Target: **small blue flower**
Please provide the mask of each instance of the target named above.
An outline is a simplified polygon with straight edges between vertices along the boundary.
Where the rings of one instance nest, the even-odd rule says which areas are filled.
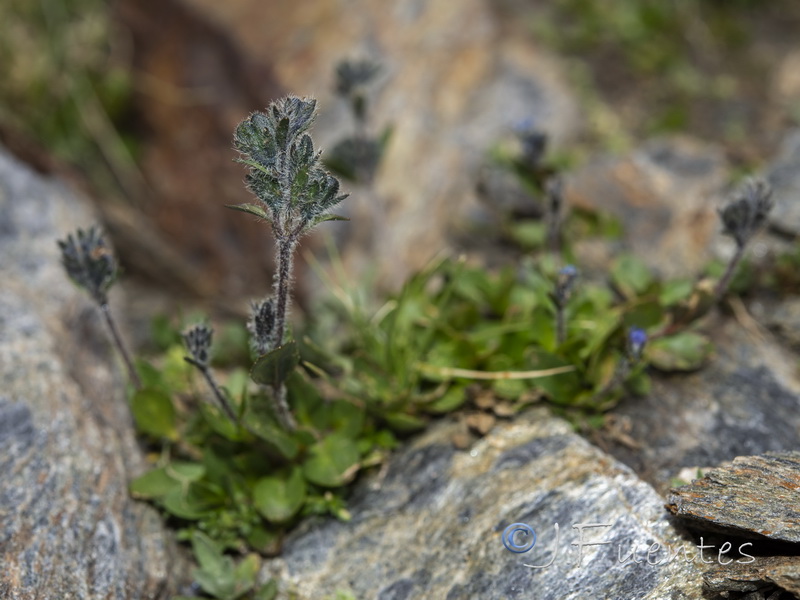
[[[573,265],[570,264],[563,267],[559,270],[559,274],[566,277],[573,278],[577,276],[578,272],[577,268]]]
[[[568,300],[571,294],[576,280],[578,276],[578,269],[572,265],[566,265],[559,270],[556,284],[555,299],[558,305],[564,306]]]
[[[640,358],[648,339],[647,333],[643,329],[633,326],[628,331],[628,350],[632,358],[636,359]]]

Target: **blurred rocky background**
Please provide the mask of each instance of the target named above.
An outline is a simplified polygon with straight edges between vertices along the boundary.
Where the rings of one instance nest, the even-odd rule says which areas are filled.
[[[377,285],[390,289],[459,236],[470,235],[470,222],[484,218],[475,200],[475,186],[492,148],[523,121],[547,133],[550,149],[576,170],[599,157],[630,152],[645,136],[687,134],[711,144],[702,158],[727,172],[750,170],[775,153],[783,132],[800,118],[800,5],[790,0],[772,2],[697,0],[673,3],[622,0],[609,7],[591,0],[462,0],[406,0],[389,4],[375,0],[314,0],[310,2],[174,0],[47,0],[35,3],[10,0],[0,8],[0,140],[19,157],[41,170],[69,177],[91,195],[125,263],[129,280],[210,302],[236,313],[270,285],[271,239],[263,226],[223,207],[249,199],[231,145],[232,127],[245,116],[286,92],[317,96],[321,109],[315,134],[325,149],[353,130],[346,103],[334,94],[334,67],[343,58],[367,57],[383,67],[370,93],[370,126],[376,133],[391,126],[391,136],[372,186],[349,186],[352,196],[343,206],[352,222],[326,225],[354,278],[373,272]],[[591,172],[578,175],[576,195],[591,194]],[[310,282],[303,264],[298,271],[301,296]]]

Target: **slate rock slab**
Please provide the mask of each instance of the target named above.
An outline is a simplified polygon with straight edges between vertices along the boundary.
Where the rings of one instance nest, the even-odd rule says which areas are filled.
[[[674,515],[690,520],[695,527],[711,526],[730,530],[744,536],[755,534],[774,540],[790,542],[800,542],[800,452],[782,452],[759,456],[737,457],[730,465],[714,469],[690,484],[673,489],[667,507]]]
[[[360,600],[481,599],[676,598],[700,598],[702,583],[697,564],[680,558],[667,562],[667,545],[675,552],[680,546],[692,547],[693,542],[682,538],[670,523],[662,498],[630,471],[572,432],[570,426],[541,409],[524,414],[512,423],[501,424],[469,450],[456,451],[449,438],[457,429],[454,423],[441,423],[392,457],[384,477],[376,474],[360,482],[348,504],[352,521],[318,520],[306,522],[288,538],[281,556],[268,562],[265,569],[282,581],[281,598],[311,599],[346,591]],[[532,550],[517,554],[505,549],[502,538],[508,525],[525,522],[538,534]],[[604,527],[583,529],[584,541],[604,544],[583,547],[581,560],[578,555],[579,531],[574,524],[600,524]],[[662,550],[650,558],[660,566],[646,563],[647,549],[656,542]],[[511,538],[519,546],[533,539],[521,533]],[[624,560],[634,546],[638,563]],[[556,546],[555,523],[560,527]]]
[[[131,500],[126,489],[130,477],[141,472],[143,465],[124,398],[123,385],[95,310],[62,274],[55,241],[77,226],[87,227],[93,219],[86,206],[64,187],[40,178],[0,149],[0,378],[0,597],[5,600],[136,599],[168,598],[175,589],[169,582],[182,580],[181,563],[155,511]]]
[[[709,591],[720,592],[736,591],[743,592],[754,592],[762,590],[769,584],[773,584],[788,592],[794,593],[795,597],[800,597],[800,557],[794,556],[773,556],[769,557],[757,557],[753,563],[733,563],[729,565],[716,565],[703,574],[704,584]]]

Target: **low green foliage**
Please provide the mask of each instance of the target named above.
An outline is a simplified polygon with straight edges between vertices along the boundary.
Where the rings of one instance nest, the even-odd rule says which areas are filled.
[[[155,339],[164,350],[153,362],[131,363],[131,411],[139,431],[153,450],[152,469],[130,483],[131,494],[159,506],[179,530],[179,538],[192,544],[199,566],[193,575],[206,594],[221,600],[273,598],[276,584],[257,585],[258,555],[250,553],[236,564],[227,552],[278,553],[283,534],[303,517],[325,513],[347,521],[346,488],[363,470],[382,464],[401,438],[420,430],[441,415],[471,404],[478,384],[506,406],[505,417],[542,398],[563,415],[591,420],[615,405],[623,395],[648,394],[651,370],[690,371],[701,368],[714,350],[696,324],[726,292],[747,244],[764,222],[772,205],[768,185],[748,180],[722,214],[727,233],[736,239],[738,253],[715,285],[709,279],[665,281],[630,253],[616,256],[605,278],[584,280],[577,267],[562,262],[573,255],[568,232],[581,230],[593,235],[614,233],[607,220],[591,214],[563,215],[562,187],[552,168],[542,161],[545,142],[532,130],[522,132],[525,155],[511,166],[548,207],[539,252],[530,252],[514,265],[494,271],[462,259],[438,258],[412,277],[376,310],[369,310],[364,293],[349,284],[335,255],[333,262],[339,281],[325,275],[331,293],[300,334],[292,335],[287,320],[292,253],[301,233],[330,216],[326,211],[340,201],[338,182],[321,167],[308,133],[315,111],[315,101],[288,98],[252,116],[237,128],[237,146],[250,170],[247,182],[262,204],[244,207],[272,224],[279,255],[274,296],[254,304],[247,334],[243,325],[224,327],[214,346],[214,331],[207,322],[173,328],[165,318],[154,322]],[[66,272],[109,315],[106,293],[115,264],[98,231],[92,230],[59,243]],[[110,321],[109,327],[122,352],[121,341]]]
[[[257,554],[249,554],[236,564],[231,557],[225,555],[217,545],[207,536],[201,533],[195,533],[191,540],[194,553],[200,567],[193,571],[193,576],[205,593],[218,600],[238,600],[246,598],[250,600],[274,600],[278,590],[276,582],[272,580],[260,586],[256,582],[261,560]],[[179,596],[173,600],[189,600],[188,598]]]

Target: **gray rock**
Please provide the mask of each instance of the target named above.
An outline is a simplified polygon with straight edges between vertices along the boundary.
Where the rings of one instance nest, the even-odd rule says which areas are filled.
[[[721,149],[683,136],[652,141],[626,156],[619,158],[598,158],[567,177],[566,200],[573,207],[596,210],[615,216],[624,227],[624,248],[633,252],[657,272],[670,277],[695,275],[715,254],[714,242],[718,240],[721,229],[716,209],[720,201],[719,194],[729,174]],[[598,252],[595,242],[579,242],[577,251],[582,269],[602,270],[607,268],[608,252]]]
[[[449,439],[457,427],[451,423],[440,424],[403,449],[390,462],[384,478],[374,475],[359,483],[348,505],[353,517],[348,523],[324,519],[306,522],[288,538],[281,556],[266,563],[267,572],[282,579],[282,598],[319,598],[337,591],[349,592],[360,600],[537,598],[542,599],[610,598],[700,598],[701,575],[695,563],[674,555],[683,546],[695,557],[697,549],[671,526],[661,498],[635,475],[572,432],[568,424],[539,409],[520,416],[515,422],[501,424],[467,451],[455,451]],[[526,553],[512,553],[503,546],[503,535],[509,524],[526,522],[538,535],[533,549]],[[584,541],[603,544],[584,547],[579,561],[578,545],[580,536],[573,524],[600,524],[605,526],[584,530]],[[660,566],[646,563],[647,548],[657,542],[662,548],[651,555],[651,562],[664,561]],[[635,545],[639,564],[621,563]],[[517,533],[511,540],[519,546],[533,539]],[[674,560],[667,562],[667,545]],[[559,526],[557,547],[555,523]]]
[[[772,338],[745,328],[733,319],[711,324],[716,352],[709,364],[697,373],[655,377],[651,393],[647,397],[628,399],[614,411],[617,418],[629,422],[632,444],[611,444],[608,449],[617,458],[630,466],[646,480],[665,493],[670,486],[670,480],[686,467],[714,467],[739,456],[794,449],[800,445],[800,385],[796,370],[796,358]]]
[[[119,375],[109,361],[112,354],[95,311],[66,278],[60,266],[56,241],[78,226],[90,226],[93,217],[82,202],[62,186],[43,180],[0,150],[0,392],[0,597],[8,600],[102,598],[115,599],[168,598],[180,576],[179,562],[157,514],[149,507],[131,500],[126,489],[129,478],[143,471],[142,455],[136,442]]]
[[[773,188],[773,196],[775,203],[775,207],[771,213],[770,226],[780,232],[793,236],[800,235],[800,128],[789,133],[784,139],[778,155],[773,162],[767,172],[767,178]]]

